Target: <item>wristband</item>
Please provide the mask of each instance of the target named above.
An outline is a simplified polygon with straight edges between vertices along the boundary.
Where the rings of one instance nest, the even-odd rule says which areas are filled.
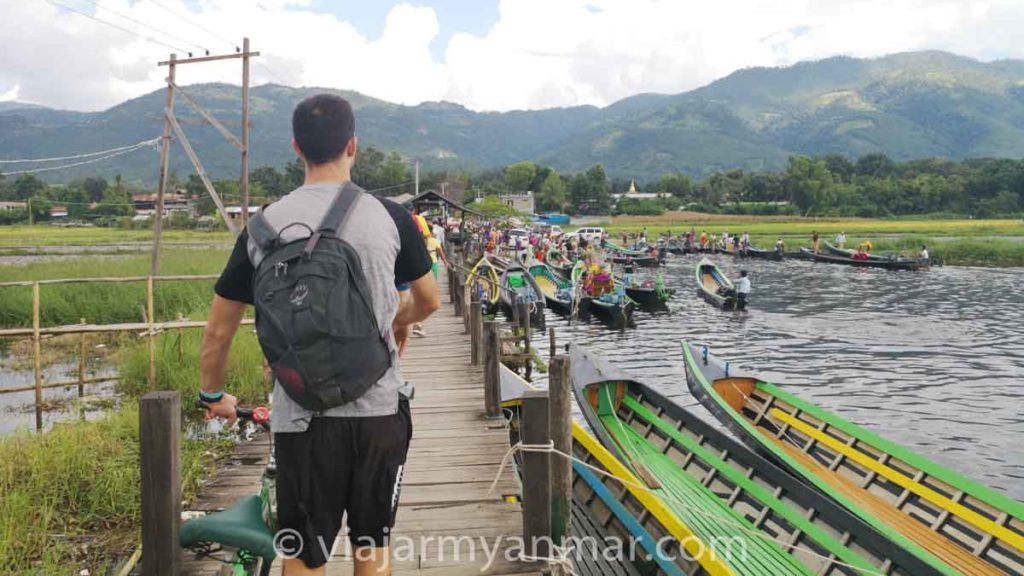
[[[224,392],[220,391],[213,393],[208,393],[204,391],[200,390],[199,395],[201,401],[210,404],[219,402],[224,396]]]

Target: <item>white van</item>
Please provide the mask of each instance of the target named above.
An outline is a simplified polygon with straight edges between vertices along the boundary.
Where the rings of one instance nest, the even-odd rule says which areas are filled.
[[[585,227],[577,229],[569,235],[574,237],[584,238],[589,242],[600,242],[600,241],[604,234],[604,229],[599,227]]]

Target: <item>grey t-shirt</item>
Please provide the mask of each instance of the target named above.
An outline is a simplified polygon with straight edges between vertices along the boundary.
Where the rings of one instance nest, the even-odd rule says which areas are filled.
[[[336,417],[365,417],[391,415],[397,410],[399,390],[403,383],[391,326],[398,308],[399,298],[395,286],[418,279],[430,271],[431,263],[423,238],[411,216],[405,209],[389,200],[364,194],[352,208],[353,212],[340,236],[359,252],[364,273],[372,294],[374,312],[381,330],[386,333],[392,353],[392,366],[376,384],[357,400],[316,414],[301,407],[276,382],[273,391],[272,429],[276,432],[303,432],[313,416]],[[263,209],[269,224],[278,231],[293,223],[301,223],[315,230],[341,188],[341,183],[320,183],[301,187]],[[233,253],[215,288],[216,293],[225,298],[252,304],[252,277],[264,255],[244,231],[238,239]],[[281,237],[286,242],[310,236],[307,227],[295,225],[284,230]]]

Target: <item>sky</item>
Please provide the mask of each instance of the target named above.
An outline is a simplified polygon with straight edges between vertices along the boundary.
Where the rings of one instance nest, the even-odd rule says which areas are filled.
[[[175,51],[178,55],[231,52],[246,34],[261,55],[253,60],[252,82],[350,89],[391,102],[409,104],[441,100],[459,103],[473,110],[535,109],[588,104],[602,106],[642,92],[677,93],[697,88],[739,69],[756,66],[780,66],[837,55],[872,57],[909,50],[940,49],[984,60],[1024,57],[1024,0],[423,0],[416,2],[369,0],[0,0],[0,101],[14,100],[73,110],[101,110],[162,87],[167,70],[155,65]],[[241,83],[238,61],[179,67],[178,84],[217,81]]]

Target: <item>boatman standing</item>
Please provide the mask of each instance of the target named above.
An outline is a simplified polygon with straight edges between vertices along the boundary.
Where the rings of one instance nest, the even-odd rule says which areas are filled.
[[[741,270],[739,278],[736,283],[737,302],[739,309],[745,306],[748,296],[751,291],[751,283],[748,277],[748,272],[745,270]]]

